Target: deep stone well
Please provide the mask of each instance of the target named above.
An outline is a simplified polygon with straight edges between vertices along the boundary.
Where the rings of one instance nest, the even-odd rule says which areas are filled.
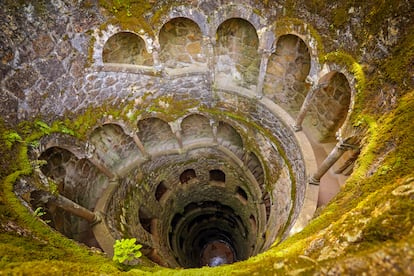
[[[41,264],[47,269],[116,273],[118,269],[103,258],[92,256],[78,244],[70,243],[65,236],[112,257],[114,240],[134,237],[142,246],[143,257],[133,272],[173,273],[169,268],[190,268],[235,263],[229,266],[188,270],[192,273],[230,274],[362,273],[366,271],[397,274],[414,274],[413,153],[413,64],[414,56],[412,4],[401,0],[391,7],[375,1],[359,5],[345,2],[313,1],[306,3],[291,1],[138,1],[57,1],[32,4],[6,1],[1,10],[1,123],[2,135],[0,243],[0,268],[8,272],[23,272]]]

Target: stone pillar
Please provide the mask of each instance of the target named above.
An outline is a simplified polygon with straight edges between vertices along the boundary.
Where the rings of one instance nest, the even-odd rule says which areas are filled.
[[[203,37],[203,42],[204,40],[206,54],[208,70],[210,73],[211,82],[214,83],[215,81],[215,47],[216,43],[215,38],[207,37]]]
[[[218,134],[218,122],[213,119],[210,119],[210,126],[212,127],[213,139],[213,143],[218,143],[217,132]]]
[[[50,193],[46,191],[41,191],[42,195],[46,198],[48,202],[55,205],[76,216],[83,218],[89,222],[94,224],[100,221],[100,219],[98,215],[91,211],[83,207],[69,199],[61,195],[55,195]]]
[[[181,120],[177,120],[179,121],[169,122],[169,126],[170,125],[172,131],[175,135],[179,146],[181,150],[183,147],[183,141],[181,133],[182,132],[181,127]]]
[[[152,54],[154,66],[155,70],[159,72],[162,71],[163,66],[160,60],[159,55],[160,50],[160,46],[158,42],[159,41],[157,41],[153,43],[152,48]]]
[[[316,172],[313,174],[309,180],[309,184],[318,185],[320,184],[320,180],[323,175],[331,168],[338,159],[342,156],[344,152],[351,149],[355,149],[355,145],[348,144],[343,141],[339,141],[335,146],[334,148],[329,154],[318,168]]]
[[[271,54],[271,51],[265,49],[261,51],[261,60],[258,79],[256,90],[256,96],[259,100],[260,99],[263,97],[263,88],[266,74],[268,62],[269,58]]]
[[[133,139],[138,148],[144,156],[148,158],[150,156],[148,152],[146,150],[144,146],[140,140],[136,133],[134,133],[130,135]]]
[[[293,128],[296,132],[302,130],[302,124],[305,117],[309,109],[311,101],[320,89],[323,88],[327,87],[328,83],[324,82],[326,83],[322,83],[315,85],[311,82],[311,88],[307,94],[303,103],[300,109],[299,113],[293,126]]]

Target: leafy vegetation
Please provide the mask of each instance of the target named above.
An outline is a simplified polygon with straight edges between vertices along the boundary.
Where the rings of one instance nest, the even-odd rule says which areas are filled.
[[[126,239],[116,240],[114,246],[114,255],[112,259],[116,262],[123,263],[134,260],[139,258],[143,255],[142,254],[140,250],[143,246],[139,244],[136,244],[136,239],[134,238],[130,238],[132,239]]]

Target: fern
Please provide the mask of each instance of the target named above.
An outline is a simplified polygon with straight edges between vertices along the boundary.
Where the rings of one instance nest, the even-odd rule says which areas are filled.
[[[35,126],[38,127],[41,132],[45,134],[50,134],[51,132],[51,128],[46,123],[39,120],[36,120],[35,122]]]

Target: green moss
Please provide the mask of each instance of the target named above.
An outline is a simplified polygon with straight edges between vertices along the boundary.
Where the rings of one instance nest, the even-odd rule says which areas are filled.
[[[160,19],[170,11],[171,7],[187,4],[187,1],[166,1],[159,5],[154,6],[151,2],[143,0],[99,0],[100,6],[106,9],[113,17],[100,28],[103,29],[103,26],[108,24],[118,25],[125,30],[129,30],[140,33],[142,30],[151,35],[153,34],[154,26],[160,25]]]
[[[99,5],[107,10],[110,15],[114,16],[105,25],[109,23],[111,24],[118,25],[123,29],[132,31],[136,32],[140,32],[141,29],[150,34],[152,33],[152,29],[144,17],[145,13],[149,12],[151,10],[152,6],[150,2],[141,0],[99,0]]]
[[[90,36],[90,38],[88,50],[88,54],[86,62],[85,67],[89,67],[94,63],[93,56],[96,39],[94,36]]]
[[[333,22],[334,26],[338,28],[339,27],[343,26],[348,20],[349,16],[348,17],[348,12],[346,8],[337,8],[333,13]]]
[[[414,73],[413,65],[414,61],[414,26],[410,26],[412,27],[407,31],[408,35],[404,37],[402,41],[393,49],[393,55],[386,59],[383,65],[381,66],[384,70],[386,79],[398,85],[405,90],[409,89],[411,83],[412,85],[412,77]]]
[[[400,1],[396,1],[391,5],[384,0],[373,0],[368,3],[365,7],[365,15],[366,13],[365,23],[370,31],[370,33],[375,34],[379,32],[381,27],[383,27],[383,23],[392,15],[399,12],[398,8],[400,7]]]

